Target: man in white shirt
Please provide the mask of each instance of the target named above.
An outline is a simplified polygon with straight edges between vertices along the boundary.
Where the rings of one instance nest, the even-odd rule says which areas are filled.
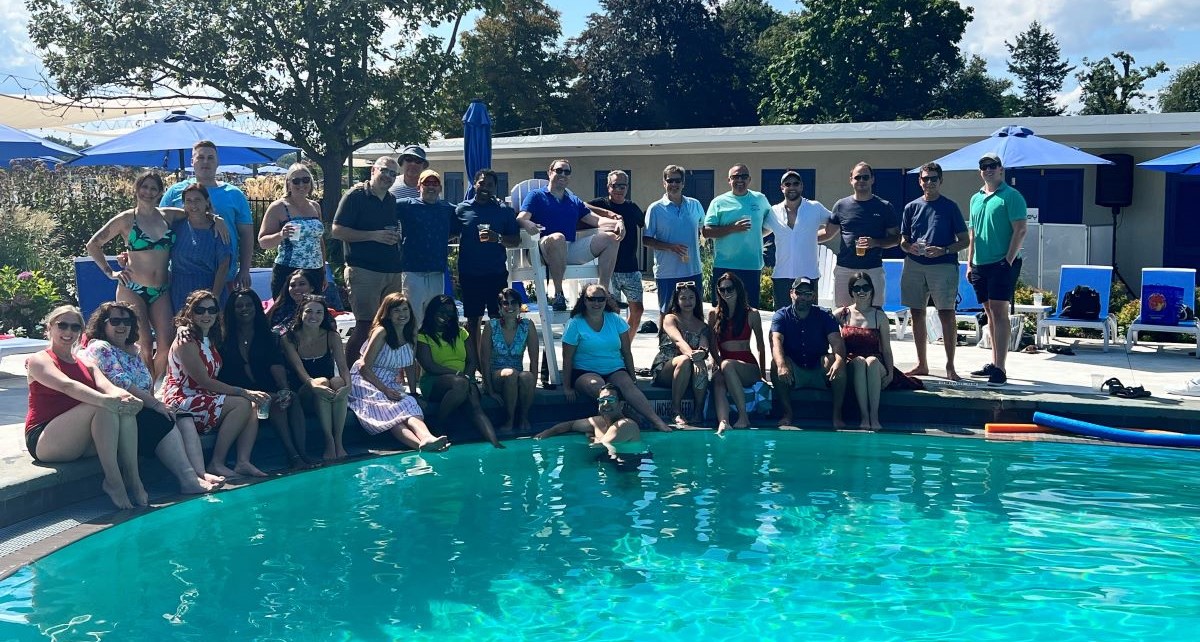
[[[772,207],[764,225],[775,235],[776,263],[772,277],[772,286],[776,310],[791,305],[790,291],[793,280],[802,276],[811,280],[816,291],[818,279],[822,277],[817,257],[818,245],[831,239],[834,234],[827,231],[826,224],[833,214],[819,202],[803,198],[804,182],[799,173],[788,169],[781,178],[781,190],[785,199]]]

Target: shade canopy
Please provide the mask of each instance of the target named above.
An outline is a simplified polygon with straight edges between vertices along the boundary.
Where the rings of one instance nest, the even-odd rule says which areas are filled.
[[[1112,164],[1111,161],[1036,135],[1031,129],[1018,126],[1008,126],[999,129],[987,138],[969,145],[935,160],[945,171],[968,170],[977,171],[979,158],[987,152],[994,152],[999,156],[1004,167],[1009,168],[1064,165],[1091,165]],[[915,168],[908,173],[919,173],[919,168]]]
[[[1191,175],[1200,175],[1200,145],[1170,153],[1160,157],[1139,163],[1138,166],[1149,170]]]
[[[275,140],[258,137],[215,125],[195,116],[176,112],[150,125],[84,150],[83,157],[71,162],[76,165],[123,165],[141,167],[152,167],[172,171],[191,167],[191,148],[199,140],[211,140],[216,146],[221,164],[240,164],[244,165],[269,163],[298,149]]]
[[[462,119],[464,126],[464,156],[468,186],[466,197],[469,199],[474,197],[474,177],[478,170],[491,167],[492,147],[492,122],[485,103],[479,99],[475,99],[470,104]]]
[[[14,159],[49,157],[59,162],[63,159],[75,158],[80,154],[69,148],[32,135],[20,130],[0,124],[0,167],[6,167]]]

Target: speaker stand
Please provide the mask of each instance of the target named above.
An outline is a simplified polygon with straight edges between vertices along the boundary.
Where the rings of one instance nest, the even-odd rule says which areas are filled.
[[[1117,240],[1118,218],[1121,212],[1121,207],[1111,207],[1111,213],[1113,222],[1111,248],[1111,262],[1114,275],[1126,290],[1129,298],[1137,298],[1137,296],[1132,288],[1124,278],[1120,272],[1117,259]]]

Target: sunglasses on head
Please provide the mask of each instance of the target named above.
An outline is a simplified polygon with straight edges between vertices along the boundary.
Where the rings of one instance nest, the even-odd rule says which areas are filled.
[[[854,293],[868,293],[873,291],[873,287],[871,285],[861,284],[851,286],[850,290]]]
[[[219,306],[215,305],[210,305],[206,306],[200,305],[193,308],[195,314],[205,314],[214,315],[218,314],[220,310]]]
[[[62,321],[59,321],[54,324],[56,328],[61,331],[69,331],[77,333],[82,331],[83,326],[81,324]]]
[[[696,289],[696,281],[684,281],[676,284],[675,287],[676,290],[681,290],[687,288]]]
[[[136,323],[134,319],[130,317],[109,317],[106,321],[110,327],[117,327],[124,326],[133,327]]]
[[[987,171],[996,169],[1000,167],[1000,164],[993,162],[989,162],[987,163],[983,163],[978,166],[981,171]]]
[[[312,181],[311,177],[303,176],[298,177],[291,178],[291,183],[297,186],[310,184]]]

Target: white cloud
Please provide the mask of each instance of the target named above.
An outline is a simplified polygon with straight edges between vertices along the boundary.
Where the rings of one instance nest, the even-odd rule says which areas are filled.
[[[20,91],[21,86],[28,86],[32,83],[28,79],[35,79],[39,77],[40,61],[28,37],[27,26],[29,14],[25,6],[24,0],[0,0],[0,91],[9,92]],[[4,82],[8,75],[23,77],[20,81]]]

